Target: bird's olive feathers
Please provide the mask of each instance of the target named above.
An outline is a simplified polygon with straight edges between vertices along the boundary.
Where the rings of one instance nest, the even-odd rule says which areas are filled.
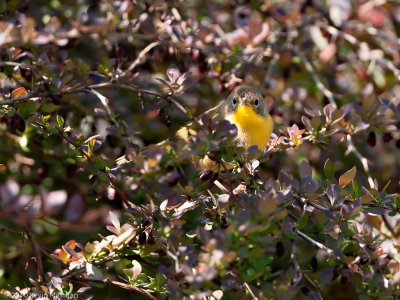
[[[242,105],[247,105],[253,108],[254,111],[259,115],[264,117],[268,115],[263,98],[260,92],[255,87],[249,86],[240,86],[235,88],[228,97],[225,102],[224,108],[224,114],[226,119],[229,119],[229,115],[235,112],[238,107]]]

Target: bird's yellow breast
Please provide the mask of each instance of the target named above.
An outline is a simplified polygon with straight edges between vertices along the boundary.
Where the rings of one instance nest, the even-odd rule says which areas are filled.
[[[257,145],[259,149],[263,151],[266,147],[273,129],[273,123],[272,118],[268,115],[264,117],[258,114],[249,106],[244,105],[240,105],[233,114],[230,121],[234,123],[238,128],[238,134],[237,139],[246,149],[253,145]]]

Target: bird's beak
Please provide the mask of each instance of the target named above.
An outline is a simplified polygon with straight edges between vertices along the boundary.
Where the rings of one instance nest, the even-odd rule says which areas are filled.
[[[245,98],[243,98],[241,104],[245,106],[250,106],[250,102],[249,99]]]

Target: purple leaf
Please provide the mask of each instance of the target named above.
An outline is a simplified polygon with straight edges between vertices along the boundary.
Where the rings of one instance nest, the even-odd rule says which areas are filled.
[[[304,161],[301,161],[299,168],[300,177],[303,178],[309,176],[311,177],[312,175],[312,170],[310,165],[306,160],[302,160]]]
[[[171,83],[176,83],[178,79],[180,76],[180,72],[176,66],[174,65],[172,65],[172,66],[168,68],[166,73],[168,78]]]
[[[337,185],[333,184],[332,184],[327,188],[326,192],[331,204],[331,206],[334,206],[335,202],[337,199],[340,193],[340,189]]]

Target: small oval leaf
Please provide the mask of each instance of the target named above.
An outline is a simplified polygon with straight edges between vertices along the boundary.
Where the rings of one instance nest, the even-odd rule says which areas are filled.
[[[335,168],[333,162],[329,159],[327,159],[324,165],[324,172],[327,179],[332,180],[334,176],[335,170]]]
[[[21,97],[28,93],[24,87],[19,87],[15,89],[11,92],[11,98],[13,99]]]
[[[356,174],[356,168],[355,166],[349,170],[342,175],[340,176],[339,181],[339,185],[343,187],[347,185],[352,182]]]

